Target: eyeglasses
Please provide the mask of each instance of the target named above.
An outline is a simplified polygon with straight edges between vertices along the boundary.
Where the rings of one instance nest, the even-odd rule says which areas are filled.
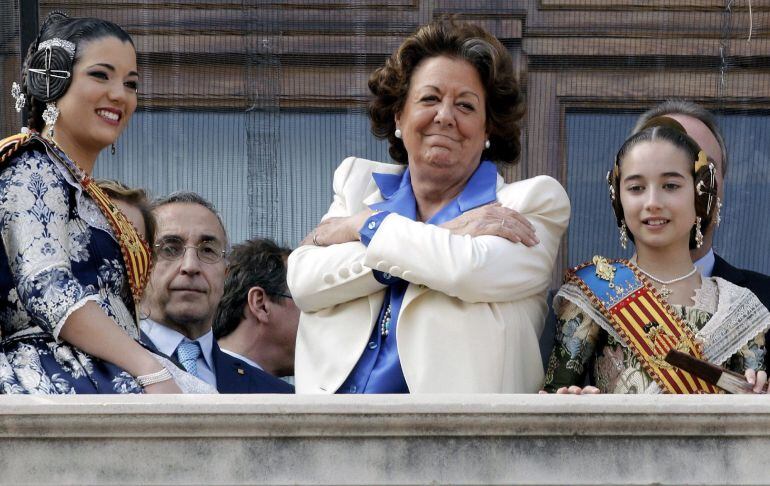
[[[273,295],[290,299],[294,299],[293,298],[290,294],[282,293],[275,293]]]
[[[217,263],[224,258],[225,252],[220,243],[213,241],[205,241],[197,245],[184,245],[183,241],[176,239],[167,239],[155,244],[154,247],[158,256],[164,260],[173,261],[181,259],[189,248],[194,248],[198,259],[203,263],[212,264]]]

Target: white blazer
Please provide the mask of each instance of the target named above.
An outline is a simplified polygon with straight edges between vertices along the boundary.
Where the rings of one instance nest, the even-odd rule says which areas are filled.
[[[396,214],[387,215],[368,247],[358,241],[323,247],[308,245],[297,248],[288,258],[288,286],[301,313],[296,348],[295,371],[297,393],[335,393],[362,356],[383,302],[386,287],[374,278],[372,268],[409,281],[398,320],[397,342],[402,369],[411,393],[513,393],[536,392],[542,384],[543,374],[538,343],[546,312],[545,295],[549,286],[559,243],[569,219],[570,205],[566,192],[556,180],[545,175],[507,185],[498,174],[497,193],[498,202],[523,214],[534,226],[540,243],[531,248],[494,236],[458,236],[438,226],[417,222]],[[406,166],[382,163],[351,157],[344,160],[334,174],[334,200],[324,218],[352,215],[383,199],[371,173],[402,173]]]

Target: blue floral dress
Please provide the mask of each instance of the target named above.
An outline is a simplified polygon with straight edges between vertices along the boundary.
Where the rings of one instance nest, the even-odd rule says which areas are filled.
[[[59,332],[69,316],[88,302],[94,302],[128,334],[136,339],[138,331],[134,317],[129,309],[133,302],[120,249],[109,223],[98,207],[64,165],[50,156],[39,143],[14,155],[0,170],[0,332],[0,393],[64,394],[69,393],[141,393],[141,389],[130,374],[110,363],[89,355],[59,339]],[[59,152],[63,160],[69,162],[65,155]]]

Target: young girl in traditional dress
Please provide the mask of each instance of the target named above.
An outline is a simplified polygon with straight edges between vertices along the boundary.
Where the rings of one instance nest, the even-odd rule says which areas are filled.
[[[677,349],[744,374],[758,392],[766,381],[764,332],[770,325],[770,313],[750,291],[718,278],[701,277],[691,259],[690,250],[701,244],[703,231],[714,217],[718,218],[717,191],[713,165],[680,125],[672,118],[660,117],[652,120],[624,143],[608,176],[610,193],[623,247],[628,239],[634,242],[636,251],[630,260],[609,260],[601,256],[568,272],[566,280],[554,299],[554,307],[558,320],[556,344],[549,360],[544,388],[549,393],[715,393],[718,389],[663,361],[668,350]],[[584,386],[588,373],[591,385]]]

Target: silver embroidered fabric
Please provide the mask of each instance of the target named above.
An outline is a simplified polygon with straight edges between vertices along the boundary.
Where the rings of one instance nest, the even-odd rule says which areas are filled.
[[[559,316],[559,309],[562,304],[562,299],[566,300],[574,304],[592,320],[625,347],[627,347],[623,340],[603,315],[590,302],[582,290],[577,285],[570,283],[564,283],[554,298],[553,302],[554,312]]]
[[[182,389],[183,393],[196,394],[218,394],[217,390],[211,385],[179,368],[171,361],[161,356],[155,355],[155,358],[165,367],[169,370],[178,386]]]
[[[702,287],[695,292],[693,307],[700,309],[713,315],[701,330],[696,333],[696,337],[704,341],[704,358],[710,362],[720,364],[725,362],[758,334],[770,328],[770,313],[752,292],[718,277],[702,277]],[[606,332],[612,336],[624,347],[628,346],[601,313],[592,306],[581,289],[572,283],[565,283],[554,298],[554,309],[557,314],[562,298],[574,304]]]
[[[133,305],[122,260],[118,258],[104,259],[90,253],[88,247],[93,229],[103,230],[114,239],[112,230],[104,216],[93,201],[83,195],[82,189],[65,167],[42,152],[33,151],[21,154],[15,162],[0,174],[0,184],[3,188],[0,215],[2,223],[2,240],[10,268],[17,283],[6,298],[8,304],[0,309],[0,320],[3,324],[4,339],[34,326],[57,337],[61,327],[69,315],[88,300],[94,300],[130,336],[138,338],[137,324],[126,304]],[[72,265],[91,263],[97,268],[99,285],[81,285],[72,272]],[[70,209],[64,184],[76,188],[77,217],[70,217]]]
[[[84,195],[82,189],[63,165],[45,152],[30,150],[16,154],[0,172],[0,232],[4,273],[0,282],[0,336],[3,342],[0,357],[0,393],[60,394],[73,393],[140,393],[141,389],[130,374],[108,362],[94,358],[75,347],[58,340],[58,334],[69,315],[89,302],[96,304],[129,336],[138,338],[137,324],[129,308],[133,302],[121,253],[109,224],[93,202]]]

